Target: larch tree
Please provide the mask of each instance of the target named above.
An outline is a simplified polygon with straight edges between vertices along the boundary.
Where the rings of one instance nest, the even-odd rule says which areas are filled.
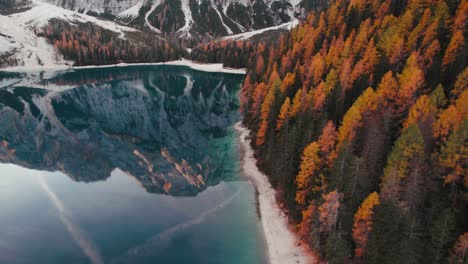
[[[459,189],[468,188],[468,119],[464,119],[462,123],[448,138],[441,148],[438,158],[438,162],[445,172],[444,179],[444,184],[449,185],[452,193],[456,193]]]
[[[384,170],[381,187],[382,198],[398,205],[400,212],[405,215],[405,233],[404,237],[407,243],[414,243],[416,248],[420,249],[419,243],[413,242],[419,239],[418,231],[420,226],[421,221],[420,217],[425,212],[422,210],[427,190],[426,186],[429,179],[426,175],[428,170],[427,163],[428,158],[425,152],[425,146],[423,137],[421,132],[415,124],[406,129],[397,140],[393,149],[389,156],[387,165]],[[411,255],[417,259],[421,256],[419,253]]]
[[[281,107],[279,116],[278,116],[276,124],[276,129],[277,131],[281,130],[286,122],[288,122],[289,118],[290,118],[291,106],[291,102],[289,97],[287,97]]]
[[[452,64],[456,62],[457,59],[464,57],[463,53],[465,52],[466,54],[465,47],[465,40],[463,34],[461,30],[458,30],[454,32],[454,33],[445,52],[443,59],[443,65],[444,69],[449,69]]]
[[[409,111],[408,116],[403,125],[403,128],[406,129],[413,125],[417,125],[423,135],[426,144],[430,144],[432,140],[432,126],[436,119],[437,107],[433,105],[429,96],[427,95],[421,95],[418,99],[412,106]]]
[[[372,192],[363,202],[354,216],[353,233],[353,239],[355,243],[355,256],[360,257],[364,256],[364,251],[366,247],[369,235],[372,229],[372,224],[374,212],[374,207],[380,204],[379,194],[376,192]]]
[[[424,74],[417,64],[418,56],[414,51],[408,59],[402,73],[398,75],[399,89],[397,100],[397,104],[399,108],[399,112],[402,114],[406,112],[409,108],[416,100],[418,94],[422,92],[421,90],[425,83],[424,78]]]
[[[358,98],[347,112],[343,118],[343,122],[339,129],[338,136],[338,151],[346,143],[350,143],[354,140],[356,136],[356,132],[358,127],[362,126],[364,117],[363,114],[366,112],[370,112],[376,110],[377,104],[376,98],[377,100],[376,94],[373,89],[369,87],[369,88],[365,90],[363,94]]]
[[[301,159],[300,169],[298,174],[296,178],[297,189],[296,196],[296,201],[299,207],[303,207],[307,204],[307,199],[308,187],[311,185],[312,179],[315,174],[320,168],[321,161],[319,156],[320,148],[319,144],[317,142],[313,142],[304,149]]]
[[[434,125],[433,130],[433,136],[438,139],[440,138],[443,141],[445,141],[448,135],[460,125],[464,119],[468,118],[468,106],[466,103],[468,99],[468,90],[464,90],[460,95],[458,99],[450,105],[449,104],[448,108],[441,112],[439,118]]]

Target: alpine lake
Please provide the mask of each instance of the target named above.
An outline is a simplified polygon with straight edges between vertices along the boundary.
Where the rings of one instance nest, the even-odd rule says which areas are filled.
[[[267,263],[266,247],[256,206],[255,190],[242,174],[240,164],[239,136],[233,127],[240,119],[238,94],[243,75],[200,72],[187,67],[160,65],[85,69],[37,74],[33,79],[26,74],[0,72],[0,172],[0,263],[43,263],[54,264],[93,263],[211,263],[234,264]]]

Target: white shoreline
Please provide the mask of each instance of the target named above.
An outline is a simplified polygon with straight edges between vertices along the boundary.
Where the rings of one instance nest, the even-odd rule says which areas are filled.
[[[103,65],[74,66],[60,65],[56,65],[56,67],[37,67],[17,66],[2,68],[0,68],[0,72],[15,72],[26,73],[48,71],[55,71],[78,70],[83,69],[106,68],[121,67],[144,66],[171,65],[176,66],[183,66],[188,67],[194,70],[202,71],[207,72],[216,72],[236,74],[246,74],[246,69],[244,68],[239,69],[229,68],[225,68],[222,63],[198,63],[191,60],[183,59],[179,60],[176,60],[164,62],[148,63],[123,63]]]
[[[298,243],[298,239],[293,232],[289,230],[287,217],[279,207],[276,200],[275,191],[271,185],[266,175],[260,172],[256,164],[256,160],[248,138],[250,131],[239,122],[235,125],[235,129],[240,133],[240,141],[241,149],[243,154],[241,164],[243,173],[246,174],[258,192],[259,209],[261,217],[261,222],[265,236],[270,264],[297,264],[316,263],[317,261],[303,250]]]

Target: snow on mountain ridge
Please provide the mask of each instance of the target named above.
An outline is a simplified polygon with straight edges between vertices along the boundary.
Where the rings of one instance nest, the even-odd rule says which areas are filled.
[[[107,13],[111,14],[116,15],[125,11],[136,5],[136,4],[142,0],[122,0],[118,1],[100,0],[75,0],[71,1],[65,0],[40,0],[45,2],[71,10],[86,14],[91,11],[98,14],[102,14]]]
[[[145,15],[145,25],[149,27],[150,29],[156,33],[161,33],[161,31],[153,26],[151,24],[148,19],[148,18],[151,14],[160,4],[161,0],[154,0],[152,5],[150,9]],[[140,8],[141,10],[141,7]]]
[[[141,0],[136,4],[128,9],[118,14],[117,17],[118,18],[122,19],[123,18],[134,18],[138,16],[140,10],[146,1],[145,0]]]
[[[192,13],[190,8],[190,4],[189,0],[180,0],[181,2],[182,11],[184,15],[185,25],[176,32],[182,32],[182,35],[189,37],[191,36],[190,31],[193,21]]]
[[[139,29],[146,28],[157,33],[178,33],[181,37],[204,36],[210,36],[217,37],[236,34],[282,24],[298,18],[303,15],[302,0],[184,0],[122,0],[118,1],[104,0],[40,0],[50,3],[75,11],[106,17]]]
[[[51,19],[58,19],[72,23],[80,22],[83,23],[89,22],[106,29],[120,34],[121,39],[125,37],[125,32],[137,31],[136,29],[119,25],[111,21],[105,21],[94,17],[68,10],[37,0],[31,0],[30,9],[23,12],[6,15],[0,15],[0,33],[4,34],[0,36],[0,43],[9,43],[9,48],[0,50],[0,55],[5,53],[15,51],[11,58],[15,61],[18,62],[19,66],[24,65],[33,70],[39,68],[43,69],[50,68],[58,69],[59,68],[69,68],[72,62],[64,60],[62,56],[57,53],[54,48],[46,39],[35,34],[35,30],[39,29],[48,24]]]

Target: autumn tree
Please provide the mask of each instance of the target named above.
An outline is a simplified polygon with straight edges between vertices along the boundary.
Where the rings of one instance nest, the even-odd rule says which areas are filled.
[[[277,120],[276,126],[276,130],[281,130],[281,129],[286,122],[288,122],[289,117],[290,119],[291,106],[291,102],[289,97],[287,97],[284,102],[282,106],[281,105],[280,113]]]
[[[308,188],[311,184],[312,178],[317,171],[319,170],[320,166],[320,158],[319,154],[320,148],[319,144],[317,142],[313,142],[305,148],[301,158],[301,163],[299,172],[296,178],[297,187],[296,200],[297,204],[301,207],[306,205],[307,199]]]
[[[365,199],[354,216],[353,234],[353,238],[356,246],[355,249],[355,255],[358,257],[362,257],[367,243],[368,237],[372,229],[372,218],[374,214],[374,207],[380,204],[379,196],[377,192],[373,192]]]
[[[450,186],[451,194],[456,194],[459,190],[468,189],[468,119],[465,119],[457,129],[453,131],[441,148],[440,155],[438,155],[438,161],[440,165],[445,171],[445,175],[443,176],[444,184]]]

